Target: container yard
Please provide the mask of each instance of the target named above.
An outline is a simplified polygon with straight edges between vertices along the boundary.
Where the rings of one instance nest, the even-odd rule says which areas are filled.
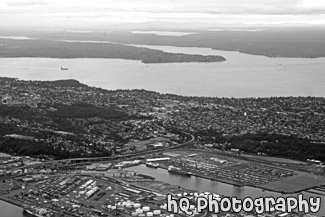
[[[239,186],[251,186],[282,193],[294,193],[309,189],[325,183],[323,179],[316,175],[312,175],[303,171],[293,169],[286,165],[277,165],[266,162],[264,163],[254,161],[254,158],[248,158],[246,155],[245,159],[239,155],[234,154],[220,155],[216,153],[209,153],[204,151],[192,150],[184,151],[176,150],[160,154],[147,156],[147,160],[156,162],[156,168],[159,167],[168,170],[169,172],[189,177],[191,176],[195,176]],[[289,185],[285,183],[291,183]]]
[[[8,190],[2,192],[0,198],[22,207],[26,213],[36,216],[61,217],[61,216],[84,217],[111,216],[144,217],[177,217],[186,216],[185,212],[169,213],[166,209],[166,195],[171,194],[176,198],[188,197],[194,203],[198,196],[207,196],[210,192],[198,192],[155,180],[150,174],[142,174],[131,169],[140,164],[145,168],[153,170],[160,168],[166,169],[170,175],[174,174],[186,179],[195,176],[206,178],[213,180],[222,181],[240,186],[248,185],[257,186],[289,181],[294,182],[302,181],[300,172],[264,164],[258,164],[254,162],[232,157],[193,151],[171,151],[166,153],[145,155],[141,160],[137,159],[120,160],[107,163],[87,163],[71,166],[67,169],[49,173],[45,175],[36,175],[32,174],[14,177],[9,182],[0,184],[8,186]],[[213,213],[197,213],[196,209],[191,205],[193,216],[213,216]],[[242,213],[234,215],[227,213],[219,213],[218,216],[252,216],[251,213]],[[309,190],[323,194],[324,184],[315,189]],[[225,196],[215,194],[214,198],[221,198]],[[273,213],[269,216],[276,216],[283,213]]]
[[[173,154],[170,152],[167,153],[168,158],[150,158],[146,160],[150,162],[159,162],[159,167],[166,169],[171,172],[186,176],[194,175],[195,176],[206,177],[213,180],[223,181],[242,186],[246,185],[249,186],[257,186],[272,182],[278,181],[278,180],[295,175],[294,171],[276,167],[256,163],[222,156],[217,156],[212,154],[187,152],[187,153],[174,151],[177,153]]]
[[[166,212],[166,204],[165,195],[156,192],[133,186],[123,181],[106,177],[70,175],[72,176],[62,176],[49,178],[42,181],[30,184],[23,189],[17,191],[11,197],[21,203],[27,213],[41,214],[47,216],[60,217],[64,215],[78,217],[85,216],[104,216],[121,215],[137,217],[143,217],[166,216],[170,217],[183,215],[182,213],[176,214]],[[140,175],[137,180],[141,180]]]

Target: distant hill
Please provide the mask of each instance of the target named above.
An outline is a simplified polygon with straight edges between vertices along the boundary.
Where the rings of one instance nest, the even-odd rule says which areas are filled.
[[[195,47],[211,48],[217,50],[238,51],[243,53],[273,57],[293,57],[310,58],[325,57],[325,43],[323,42],[325,37],[325,27],[305,28],[292,27],[290,28],[271,28],[259,27],[258,30],[226,30],[208,31],[198,30],[196,34],[181,36],[160,36],[153,34],[135,34],[128,32],[113,32],[109,33],[101,32],[80,33],[72,32],[59,32],[55,34],[42,32],[28,33],[28,36],[38,38],[57,40],[61,40],[106,41],[125,44],[160,45],[168,46]]]
[[[1,48],[0,51],[0,57],[37,57],[60,58],[113,58],[133,60],[139,60],[145,63],[163,63],[186,62],[221,62],[227,60],[221,56],[216,56],[208,55],[210,56],[168,53],[158,50],[116,44],[104,43],[106,44],[87,42],[69,42],[49,40],[24,40],[0,39]]]

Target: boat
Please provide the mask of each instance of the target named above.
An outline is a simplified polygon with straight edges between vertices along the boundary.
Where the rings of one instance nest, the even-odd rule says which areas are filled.
[[[193,174],[190,172],[182,171],[182,169],[177,167],[171,166],[168,167],[168,172],[171,173],[182,175],[191,177],[190,176]]]
[[[61,70],[70,70],[67,68],[61,67]]]
[[[23,207],[23,212],[29,214],[30,216],[39,217],[52,217],[51,212],[44,208],[39,208],[35,206],[31,206],[25,205]]]
[[[160,164],[156,163],[147,162],[146,165],[148,167],[158,168],[160,166],[158,165]]]

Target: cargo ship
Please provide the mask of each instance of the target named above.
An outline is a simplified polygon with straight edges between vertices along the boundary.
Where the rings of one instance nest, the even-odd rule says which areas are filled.
[[[158,165],[160,164],[156,163],[147,162],[146,165],[148,167],[157,168],[160,166]]]
[[[169,173],[173,173],[181,175],[188,176],[190,177],[192,174],[191,172],[187,172],[180,170],[182,169],[177,167],[171,166],[170,167],[169,165],[168,170]]]
[[[39,208],[35,206],[24,205],[23,208],[23,212],[31,216],[36,217],[51,217],[53,216],[51,212],[44,208]]]
[[[61,67],[61,70],[70,70],[67,68]]]

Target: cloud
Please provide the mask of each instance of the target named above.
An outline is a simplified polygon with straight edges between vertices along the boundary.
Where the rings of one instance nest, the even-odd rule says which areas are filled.
[[[44,1],[38,0],[21,0],[17,1],[13,0],[15,1],[8,1],[7,4],[9,7],[14,7],[19,6],[17,7],[32,6],[43,6],[48,4],[47,2],[43,0]]]
[[[222,22],[227,23],[237,22],[248,23],[272,23],[273,21],[279,23],[325,23],[324,17],[325,13],[325,0],[0,0],[0,19],[7,21],[9,25],[14,22],[28,25],[29,21],[35,25],[45,25],[53,22],[62,23],[69,22],[74,24],[87,22],[112,23],[157,21],[176,22],[205,22],[218,23]]]
[[[320,9],[324,10],[325,8],[325,1],[323,0],[301,0],[300,5],[305,8],[308,9],[316,9],[320,10]]]
[[[65,11],[94,13],[99,12],[142,12],[165,13],[201,13],[224,14],[265,14],[269,15],[276,14],[325,14],[325,0],[216,0],[135,0],[70,0],[12,0],[7,1],[7,5],[13,9],[18,6],[23,10],[25,6],[27,10],[31,6],[45,6],[43,12],[53,13]]]
[[[221,0],[215,1],[207,0],[193,1],[187,0],[187,2],[184,0],[180,0],[175,2],[174,7],[170,10],[161,10],[160,12],[168,13],[172,12],[183,13],[200,13],[223,14],[243,14],[250,15],[248,14],[257,15],[286,15],[295,14],[299,15],[310,14],[325,14],[325,7],[319,7],[325,5],[325,1],[323,0],[318,1],[316,0],[274,0]]]

